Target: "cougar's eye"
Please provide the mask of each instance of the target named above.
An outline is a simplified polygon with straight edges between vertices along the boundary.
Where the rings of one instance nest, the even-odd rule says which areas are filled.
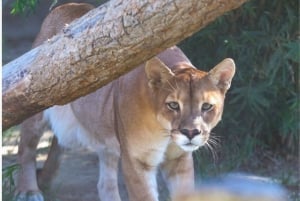
[[[203,103],[202,106],[201,110],[204,112],[210,111],[213,107],[213,105],[208,103]]]
[[[168,108],[175,111],[179,111],[180,108],[179,103],[175,102],[170,102],[166,103]]]

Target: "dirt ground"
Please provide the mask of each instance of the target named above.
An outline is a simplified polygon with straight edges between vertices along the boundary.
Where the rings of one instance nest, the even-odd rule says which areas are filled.
[[[63,201],[98,201],[97,186],[98,169],[97,171],[98,163],[98,159],[96,155],[86,150],[79,149],[81,150],[72,150],[65,151],[62,158],[62,162],[58,171],[58,173],[54,180],[52,185],[52,189],[48,191],[46,197],[52,201],[56,200]],[[16,143],[11,142],[9,143],[3,141],[2,157],[3,161],[3,167],[6,167],[12,164],[16,163],[17,157],[15,153],[17,150]],[[38,167],[42,167],[43,163],[46,158],[46,150],[49,144],[49,135],[42,139],[40,145],[41,145],[37,155]],[[18,142],[18,137],[13,141]]]
[[[60,167],[50,189],[46,191],[45,196],[46,200],[51,201],[95,201],[99,200],[97,190],[97,182],[99,173],[98,170],[98,158],[96,154],[80,147],[79,149],[69,150],[65,150],[64,154],[63,154]],[[10,136],[3,139],[2,146],[2,164],[4,168],[16,163],[17,159],[17,145],[19,142],[19,133],[16,129]],[[51,142],[52,135],[50,132],[46,132],[42,138],[38,146],[37,159],[37,164],[38,168],[41,168],[47,156],[48,149]],[[119,183],[120,195],[124,201],[128,200],[127,194],[121,173],[119,173],[120,180]],[[166,198],[166,193],[161,192],[164,201]],[[165,191],[162,187],[160,191]]]
[[[52,189],[48,192],[49,200],[70,201],[98,201],[97,188],[96,188],[98,177],[98,159],[95,154],[86,150],[81,149],[79,150],[67,150],[63,156],[60,168],[52,186]],[[9,14],[10,8],[10,1],[3,0],[3,35],[2,39],[3,43],[3,49],[2,62],[5,64],[21,55],[30,49],[35,36],[38,32],[43,19],[48,12],[48,10],[52,1],[40,3],[35,13],[26,16],[13,16]],[[16,146],[18,143],[19,139],[17,134],[11,138],[7,139],[3,139],[2,155],[3,161],[2,163],[3,167],[16,163]],[[48,134],[44,137],[39,146],[40,147],[38,157],[38,166],[41,166],[46,157],[46,151],[49,144],[49,139],[52,136]],[[295,169],[291,168],[294,173],[297,184],[299,181],[299,165],[297,162],[293,162],[293,166]],[[126,191],[120,174],[121,179],[120,182],[121,195],[124,200],[127,200]],[[165,187],[161,187],[159,191],[164,192],[161,200],[166,200]],[[299,193],[299,186],[292,184],[295,192]],[[299,200],[299,195],[298,198],[292,200]]]

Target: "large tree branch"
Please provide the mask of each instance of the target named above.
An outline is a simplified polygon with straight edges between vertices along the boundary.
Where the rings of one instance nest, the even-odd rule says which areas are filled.
[[[125,1],[117,0],[112,0],[107,3],[93,10],[64,29],[59,35],[55,36],[43,44],[4,66],[3,71],[3,130],[19,123],[30,116],[54,105],[66,104],[103,86],[166,48],[174,45],[191,35],[225,12],[234,9],[242,4],[247,0],[191,0],[187,1],[179,0],[129,0]]]

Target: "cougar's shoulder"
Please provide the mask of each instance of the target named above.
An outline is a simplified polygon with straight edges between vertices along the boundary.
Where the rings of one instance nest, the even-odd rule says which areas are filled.
[[[35,40],[33,44],[33,48],[39,45],[43,42],[50,38],[62,30],[65,25],[80,17],[95,7],[90,4],[84,3],[68,3],[70,4],[65,4],[57,7],[46,17],[41,27],[40,31]]]

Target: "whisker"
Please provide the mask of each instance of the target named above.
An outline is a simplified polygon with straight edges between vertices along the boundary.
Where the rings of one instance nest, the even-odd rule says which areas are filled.
[[[211,135],[220,137],[222,136],[216,135],[218,133],[210,132]]]
[[[211,144],[210,145],[208,140],[205,144],[208,148],[208,149],[211,153],[212,154],[214,163],[216,163],[216,162],[218,158],[217,154],[214,149],[214,148]]]
[[[218,144],[214,141],[211,140],[207,142],[210,143],[210,146],[214,145],[214,146]]]
[[[221,141],[221,137],[217,136],[214,136],[210,135],[209,138],[217,141]]]
[[[210,136],[214,138],[218,138],[218,139],[222,138],[222,136],[214,135],[213,136],[210,132]]]
[[[217,143],[210,141],[208,142],[210,145],[214,150],[215,151],[220,150],[221,145]]]
[[[171,132],[179,132],[179,129],[172,129]]]
[[[210,139],[209,137],[208,142],[210,142],[215,145],[219,145],[220,144],[220,140],[211,138]]]
[[[166,134],[164,135],[162,136],[164,137],[170,137],[171,135],[170,131],[167,129],[160,129],[163,134]]]
[[[214,148],[219,148],[220,146],[220,145],[219,141],[216,141],[212,139],[208,140],[208,142],[217,147]]]
[[[210,141],[215,144],[220,144],[222,137],[223,136],[212,135],[212,133],[210,133],[209,140],[207,141]]]
[[[210,136],[209,140],[208,138],[208,143],[212,143],[210,144],[216,149],[220,149],[221,145],[220,141],[222,141],[218,138],[215,138]]]

